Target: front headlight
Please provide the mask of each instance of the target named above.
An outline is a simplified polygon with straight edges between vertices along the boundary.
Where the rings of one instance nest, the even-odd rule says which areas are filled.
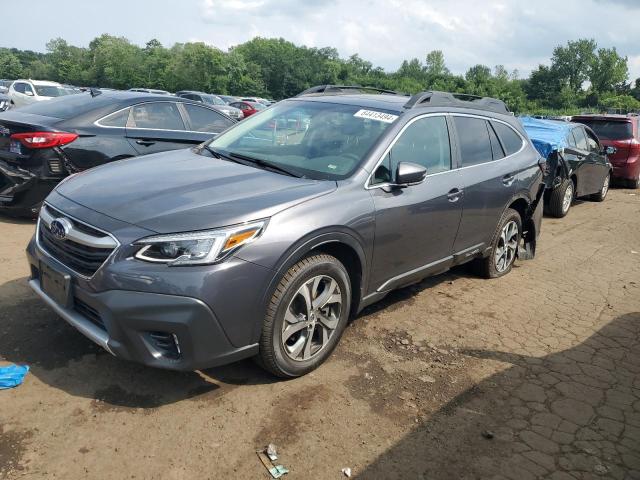
[[[266,221],[262,220],[241,225],[225,228],[206,231],[161,235],[144,238],[133,244],[142,247],[135,255],[135,259],[157,263],[165,263],[171,266],[212,264],[223,259],[242,246],[256,239],[263,231],[266,225]]]

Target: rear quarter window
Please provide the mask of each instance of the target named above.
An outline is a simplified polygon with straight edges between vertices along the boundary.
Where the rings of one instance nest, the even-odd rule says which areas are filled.
[[[507,156],[517,153],[522,147],[523,141],[519,135],[509,126],[499,122],[491,122],[496,132],[500,139],[505,150]]]

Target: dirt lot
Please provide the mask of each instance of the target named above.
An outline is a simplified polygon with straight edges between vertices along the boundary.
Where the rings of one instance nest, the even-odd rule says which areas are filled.
[[[254,451],[272,441],[279,447],[280,461],[292,472],[285,478],[340,479],[342,467],[351,467],[354,478],[404,479],[549,478],[561,480],[597,478],[640,479],[640,195],[618,188],[603,204],[579,202],[565,220],[545,219],[537,259],[520,263],[508,277],[493,281],[481,280],[463,268],[394,293],[354,320],[330,362],[309,376],[289,382],[276,381],[249,362],[188,374],[153,370],[112,358],[59,319],[28,290],[23,249],[35,226],[31,223],[0,219],[0,362],[27,363],[32,369],[22,387],[0,392],[0,478],[149,478],[166,479],[270,478]]]

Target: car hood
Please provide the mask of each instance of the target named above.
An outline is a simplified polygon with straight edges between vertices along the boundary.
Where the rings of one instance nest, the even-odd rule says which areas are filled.
[[[329,193],[337,189],[334,181],[319,181],[297,178],[198,154],[191,149],[167,152],[114,162],[78,174],[58,185],[57,193],[81,205],[114,218],[160,233],[165,233],[209,229],[269,217],[287,208],[315,197]]]

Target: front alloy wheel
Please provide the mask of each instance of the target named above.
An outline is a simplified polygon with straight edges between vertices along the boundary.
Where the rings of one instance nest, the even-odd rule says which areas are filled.
[[[258,361],[266,369],[280,377],[290,378],[303,375],[316,368],[326,360],[337,344],[348,321],[351,305],[351,282],[347,270],[339,260],[332,256],[321,253],[304,258],[291,267],[279,282],[268,305],[262,331]]]
[[[306,361],[318,355],[329,343],[337,328],[342,310],[342,298],[340,288],[336,280],[326,275],[318,275],[303,283],[294,295],[285,312],[281,336],[284,351],[293,361]]]

